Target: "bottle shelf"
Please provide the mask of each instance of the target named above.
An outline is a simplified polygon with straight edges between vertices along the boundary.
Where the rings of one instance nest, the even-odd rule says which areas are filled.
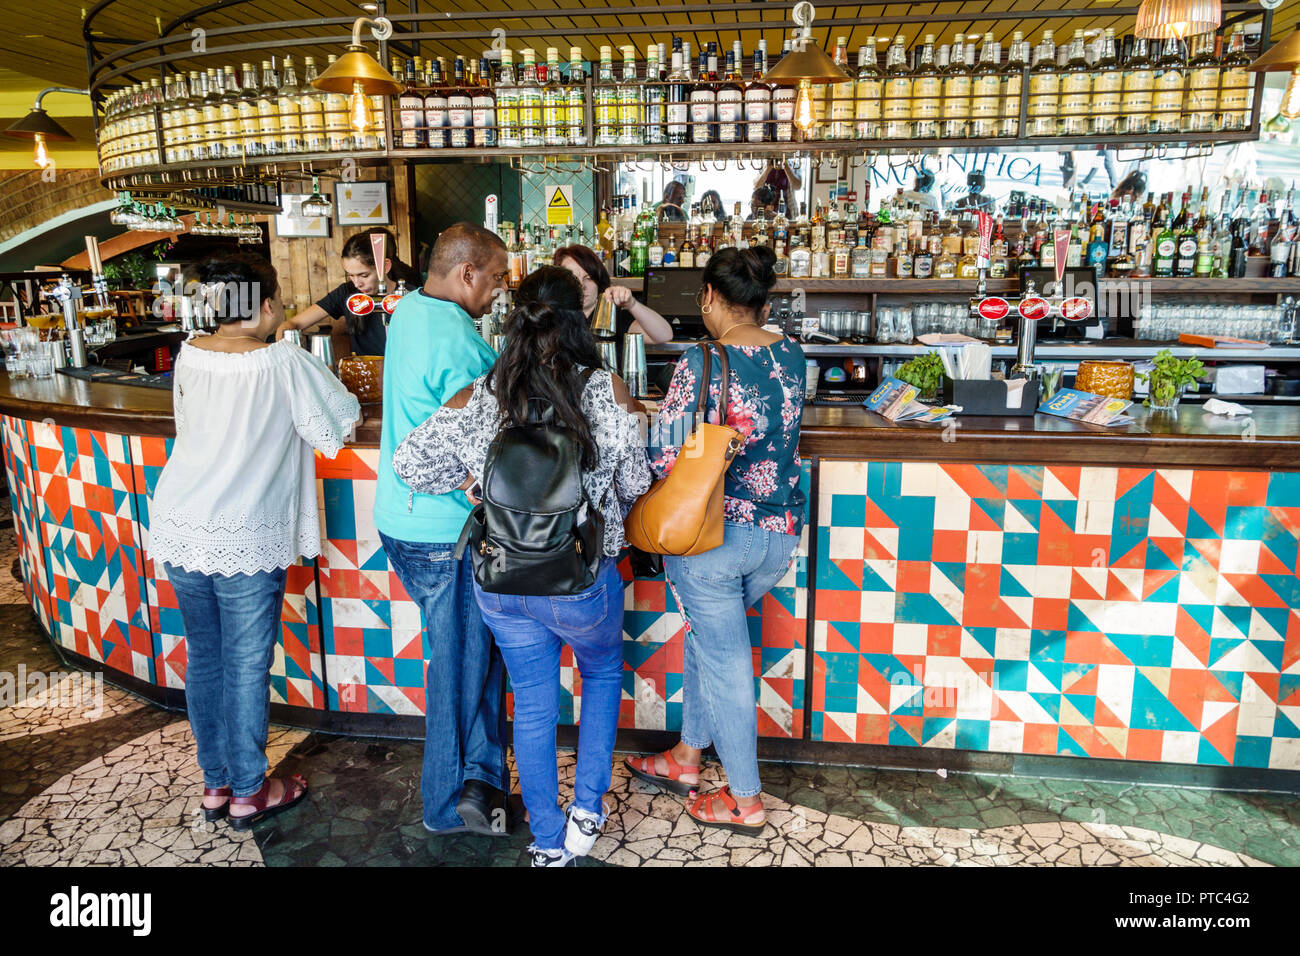
[[[784,277],[779,279],[771,291],[775,294],[789,293],[801,288],[806,293],[904,295],[945,294],[970,296],[977,291],[978,281],[973,279],[954,279],[950,280],[885,278],[869,279],[820,278],[798,279]],[[1154,293],[1280,294],[1300,294],[1300,277],[1267,278],[1193,278],[1160,278],[1102,279],[1101,290],[1120,288],[1129,283],[1143,283]],[[1019,291],[1018,279],[987,279],[987,292],[992,295],[1014,294]],[[635,291],[643,291],[644,279],[640,277],[618,277],[612,281]]]

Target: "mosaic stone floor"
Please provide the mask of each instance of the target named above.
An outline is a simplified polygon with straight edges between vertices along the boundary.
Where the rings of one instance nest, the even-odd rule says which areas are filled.
[[[273,727],[269,762],[281,772],[302,772],[310,779],[311,797],[299,808],[242,835],[222,823],[206,825],[198,813],[200,780],[192,737],[182,715],[164,711],[104,684],[90,707],[73,693],[38,699],[25,694],[0,706],[0,865],[445,865],[526,866],[527,826],[507,838],[430,837],[419,822],[420,742],[339,737]],[[1184,866],[1300,865],[1300,804],[1293,796],[1140,785],[782,764],[763,764],[769,824],[759,837],[702,829],[685,815],[681,801],[629,777],[618,758],[605,831],[582,865],[909,866],[1025,865]],[[0,673],[58,673],[58,661],[22,600],[21,586],[0,574]],[[5,501],[0,516],[0,568],[13,562],[13,539]],[[562,797],[571,794],[573,757],[565,753],[561,765]],[[705,769],[705,787],[717,784],[720,770],[715,763]]]

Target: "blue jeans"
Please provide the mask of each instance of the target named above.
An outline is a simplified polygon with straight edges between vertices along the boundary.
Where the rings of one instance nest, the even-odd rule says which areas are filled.
[[[233,796],[248,796],[262,788],[268,765],[265,750],[268,732],[270,693],[269,672],[281,624],[281,611],[286,582],[286,569],[235,575],[211,575],[193,572],[164,563],[164,568],[175,592],[184,627],[187,649],[186,704],[206,788],[232,787]]]
[[[686,637],[684,651],[682,743],[700,751],[713,744],[724,767],[732,793],[745,798],[761,792],[756,752],[757,728],[754,662],[746,612],[786,574],[798,537],[762,529],[754,524],[725,522],[723,545],[700,555],[683,557],[665,556],[665,571],[691,628]]]
[[[476,779],[508,793],[509,781],[505,758],[504,664],[473,598],[471,558],[466,553],[459,562],[454,556],[455,544],[406,542],[379,534],[391,566],[412,599],[419,605],[429,644],[430,656],[426,673],[426,736],[421,785],[424,824],[434,830],[463,825],[455,807],[466,779]]]
[[[613,752],[619,714],[623,665],[622,651],[623,583],[614,558],[605,558],[594,586],[570,596],[523,596],[485,593],[475,586],[475,596],[506,661],[515,697],[513,743],[522,792],[536,846],[546,850],[563,848],[566,820],[558,805],[556,731],[559,709],[561,641],[572,647],[582,679],[582,689],[574,803],[579,808],[603,816],[602,799],[611,782]]]

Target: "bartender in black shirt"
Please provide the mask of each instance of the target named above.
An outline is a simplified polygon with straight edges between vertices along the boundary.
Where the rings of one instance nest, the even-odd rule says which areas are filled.
[[[385,250],[395,249],[395,239],[387,229],[371,229],[350,237],[344,245],[341,256],[347,280],[324,296],[316,303],[284,322],[277,336],[290,329],[306,331],[325,319],[346,318],[346,336],[333,335],[336,358],[347,354],[368,355],[383,355],[386,342],[386,329],[382,306],[377,299],[368,311],[353,312],[348,301],[359,292],[375,297],[378,291],[378,277],[370,238],[373,233],[385,235]],[[418,289],[423,284],[414,269],[390,256],[383,263],[387,271],[386,294],[396,292],[398,280],[404,281],[409,292]]]

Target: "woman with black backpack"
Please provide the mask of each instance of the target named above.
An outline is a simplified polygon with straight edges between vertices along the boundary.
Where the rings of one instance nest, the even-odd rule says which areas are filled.
[[[476,599],[507,664],[515,697],[513,742],[523,798],[530,814],[533,866],[565,866],[591,849],[605,820],[603,797],[609,787],[621,695],[623,584],[615,562],[624,544],[623,520],[633,501],[649,488],[650,476],[634,402],[621,378],[605,371],[582,309],[582,287],[567,268],[541,267],[522,281],[505,328],[506,344],[493,367],[410,434],[394,454],[395,471],[417,493],[438,494],[482,484],[481,501],[464,534],[475,559]],[[565,814],[559,809],[555,733],[559,712],[561,645],[571,646],[582,678],[582,703],[574,799]]]

